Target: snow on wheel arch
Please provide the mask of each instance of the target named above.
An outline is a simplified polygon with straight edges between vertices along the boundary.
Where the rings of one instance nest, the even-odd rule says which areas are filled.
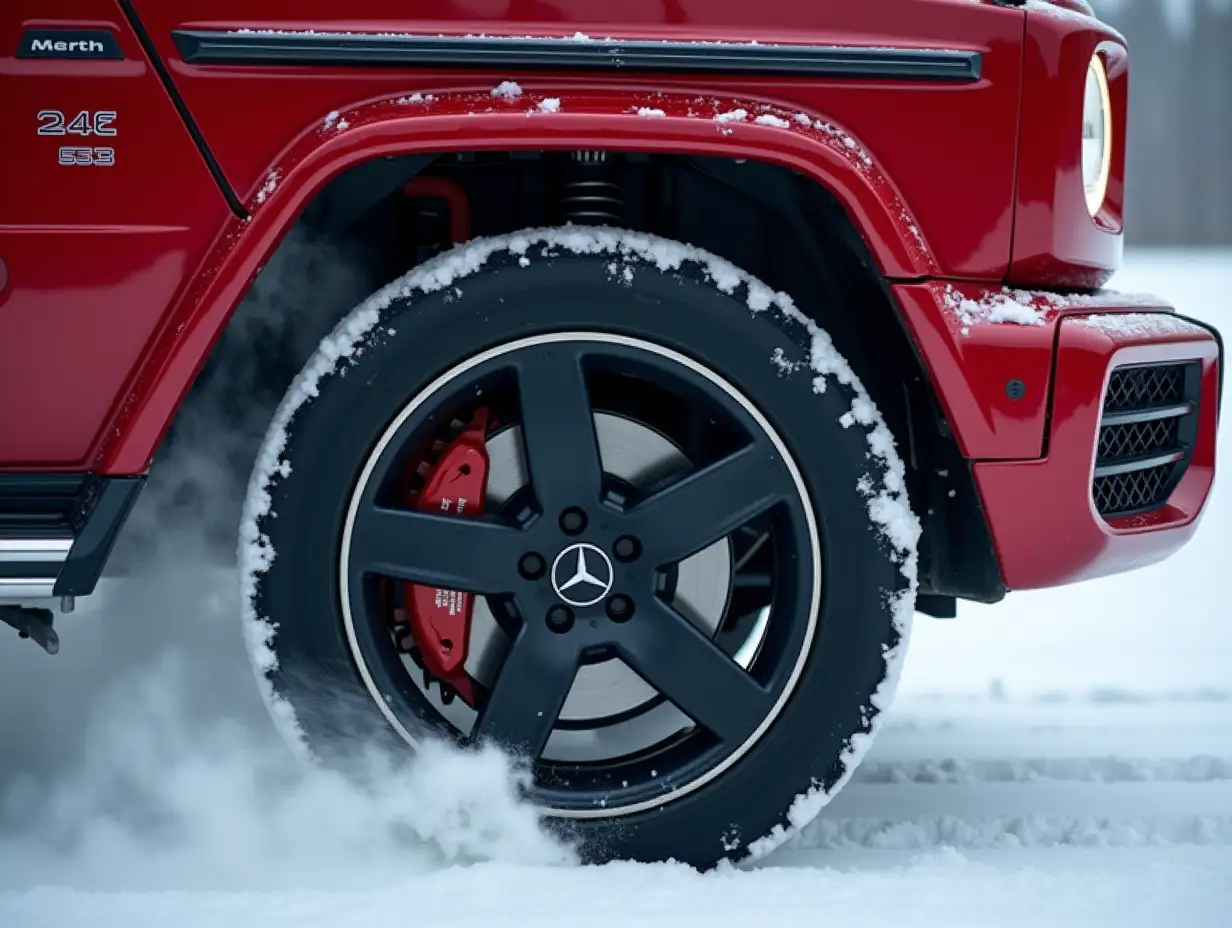
[[[829,789],[819,782],[796,799],[788,815],[789,827],[781,827],[747,846],[751,857],[761,857],[788,840],[793,833],[813,818],[848,780],[867,751],[896,689],[908,641],[917,587],[917,546],[921,529],[907,498],[905,468],[890,430],[856,373],[838,352],[828,334],[798,308],[787,293],[775,291],[728,261],[699,248],[644,233],[608,228],[570,227],[529,230],[471,241],[418,266],[369,297],[335,327],[295,379],[275,413],[261,447],[248,485],[238,543],[244,634],[256,676],[275,723],[294,749],[312,757],[291,703],[275,691],[269,675],[278,667],[273,645],[278,625],[258,611],[257,592],[258,578],[272,566],[277,554],[260,523],[274,516],[272,489],[292,473],[293,464],[285,455],[288,431],[297,413],[318,396],[323,382],[357,364],[365,351],[393,332],[381,325],[383,313],[393,302],[452,288],[460,295],[462,281],[483,269],[493,256],[509,252],[521,267],[565,253],[612,256],[607,269],[615,283],[628,285],[636,268],[655,268],[666,274],[692,264],[720,291],[731,296],[742,288],[751,312],[776,312],[806,328],[811,340],[808,362],[814,374],[813,391],[823,393],[831,383],[841,384],[853,393],[852,407],[839,420],[841,427],[865,431],[870,466],[856,487],[866,499],[870,523],[879,533],[888,555],[898,564],[905,582],[901,590],[886,591],[887,608],[891,610],[898,640],[885,648],[886,675],[865,709],[869,729],[852,737],[842,758],[843,774]],[[781,366],[781,357],[766,361]]]

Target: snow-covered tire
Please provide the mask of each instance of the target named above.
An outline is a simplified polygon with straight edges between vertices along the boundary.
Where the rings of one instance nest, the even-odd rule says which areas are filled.
[[[338,325],[295,381],[272,423],[251,481],[240,544],[246,634],[273,716],[292,743],[325,760],[353,755],[355,738],[412,755],[414,742],[438,736],[467,741],[466,724],[412,668],[383,621],[394,585],[373,573],[457,589],[464,574],[487,599],[505,648],[477,703],[493,707],[468,716],[479,730],[509,744],[536,744],[530,798],[592,858],[677,859],[698,866],[764,854],[813,817],[852,773],[892,696],[914,608],[917,524],[907,504],[903,467],[880,413],[826,334],[781,295],[714,255],[645,234],[570,227],[478,240],[434,259],[374,295]],[[493,503],[499,443],[490,437],[489,513],[480,519],[390,511],[391,488],[444,423],[483,402],[503,421],[517,420],[526,475],[516,492]],[[617,664],[616,655],[669,698],[641,702],[621,716],[591,710],[584,740],[608,745],[684,704],[697,723],[634,753],[573,756],[572,737],[531,717],[569,710],[582,673]],[[608,465],[611,427],[687,467],[652,488]],[[717,551],[722,556],[698,576],[727,576],[723,612],[712,627],[685,613],[686,566]],[[576,554],[609,605],[567,598],[555,562]],[[625,505],[578,496],[597,457],[607,493],[618,473]],[[624,563],[614,540],[639,530],[641,560]],[[610,599],[622,590],[637,607],[632,620],[613,621]],[[749,563],[759,564],[768,593],[740,593]],[[583,531],[555,512],[574,498],[590,520]],[[458,545],[489,546],[464,566],[447,553]],[[534,549],[553,568],[529,571],[517,553]],[[563,598],[572,603],[567,634],[551,624]],[[580,442],[552,423],[595,423]],[[578,394],[552,387],[585,369]],[[759,625],[735,614],[750,595]]]

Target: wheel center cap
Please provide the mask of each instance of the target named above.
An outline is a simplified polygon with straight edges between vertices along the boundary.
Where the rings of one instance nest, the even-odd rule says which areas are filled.
[[[614,575],[612,563],[606,553],[596,546],[588,543],[575,543],[563,549],[556,557],[552,565],[551,578],[554,591],[563,602],[574,607],[584,607],[596,604],[607,596],[613,585]]]

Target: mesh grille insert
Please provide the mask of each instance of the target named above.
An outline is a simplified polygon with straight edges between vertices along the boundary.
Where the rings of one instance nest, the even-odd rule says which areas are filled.
[[[1130,367],[1115,370],[1111,376],[1104,404],[1104,412],[1116,412],[1133,409],[1172,405],[1183,401],[1185,392],[1185,365],[1168,365],[1164,366]]]
[[[1196,430],[1199,369],[1197,363],[1143,365],[1118,368],[1111,373],[1104,400],[1092,494],[1097,511],[1106,518],[1142,513],[1163,506],[1188,465],[1189,453]],[[1160,460],[1172,455],[1173,460]]]
[[[1096,478],[1092,487],[1097,510],[1104,515],[1138,512],[1159,506],[1164,501],[1176,464],[1167,464],[1143,470]]]
[[[1143,454],[1176,450],[1178,446],[1178,435],[1179,417],[1102,427],[1100,435],[1099,456],[1100,461],[1109,461]]]

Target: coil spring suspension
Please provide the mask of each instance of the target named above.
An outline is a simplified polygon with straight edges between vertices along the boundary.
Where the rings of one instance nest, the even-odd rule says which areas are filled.
[[[570,153],[569,180],[564,187],[562,205],[565,220],[575,224],[621,226],[625,225],[625,190],[614,178],[614,171],[608,151],[579,150]]]

